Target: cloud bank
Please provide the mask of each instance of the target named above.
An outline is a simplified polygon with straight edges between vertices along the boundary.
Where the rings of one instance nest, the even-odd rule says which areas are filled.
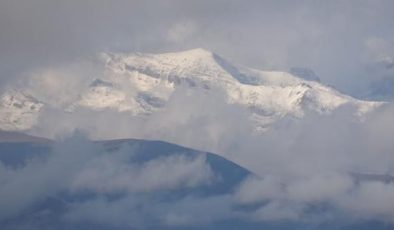
[[[127,113],[117,112],[110,109],[99,111],[79,110],[73,113],[66,113],[54,110],[44,112],[35,132],[60,137],[68,135],[77,129],[82,129],[92,138],[99,139],[132,137],[137,138],[163,140],[201,150],[214,152],[246,168],[255,174],[241,183],[235,191],[225,195],[206,198],[190,197],[175,204],[159,203],[141,203],[131,196],[115,202],[102,199],[75,204],[76,214],[71,213],[67,218],[78,221],[88,218],[95,220],[106,221],[107,211],[101,214],[91,211],[108,206],[119,212],[134,212],[136,207],[149,206],[148,213],[156,218],[161,223],[173,224],[182,226],[194,223],[209,223],[236,218],[256,223],[291,221],[311,224],[335,221],[371,221],[376,220],[391,223],[393,208],[389,201],[392,192],[393,180],[389,179],[394,173],[394,159],[392,155],[394,148],[392,141],[394,120],[394,110],[392,104],[387,104],[361,118],[354,115],[356,109],[345,106],[329,114],[322,115],[309,110],[301,120],[285,116],[264,133],[258,134],[253,131],[246,112],[236,106],[224,102],[224,97],[220,91],[210,90],[180,88],[172,96],[164,108],[148,117],[132,117]],[[79,170],[69,188],[73,191],[94,191],[99,194],[116,193],[132,194],[148,190],[163,190],[179,186],[193,186],[209,181],[211,173],[203,158],[197,158],[192,161],[177,157],[167,157],[150,162],[140,166],[127,163],[127,156],[120,153],[107,156],[89,158],[85,166]],[[220,202],[210,214],[204,215],[199,211],[214,209],[210,204]],[[117,216],[112,222],[126,223],[127,217]],[[252,206],[256,208],[245,212],[233,207]],[[156,177],[167,174],[168,178]],[[199,215],[202,219],[194,219]]]
[[[220,154],[255,172],[224,193],[207,195],[181,192],[202,188],[208,188],[222,179],[207,161],[205,154],[194,156],[174,154],[143,158],[137,145],[96,145],[78,133],[55,144],[48,156],[33,156],[15,168],[0,163],[0,220],[21,220],[39,205],[60,196],[61,204],[67,208],[59,213],[50,209],[40,214],[43,219],[54,218],[59,223],[74,226],[83,223],[92,223],[102,227],[149,229],[159,226],[171,228],[177,227],[208,226],[235,220],[262,227],[274,223],[284,226],[308,226],[312,228],[320,228],[324,226],[346,226],[350,224],[377,221],[391,226],[394,208],[390,202],[393,192],[393,169],[391,131],[384,131],[379,126],[392,124],[393,108],[387,107],[370,116],[369,121],[356,121],[349,108],[339,111],[332,117],[313,114],[303,120],[289,122],[285,120],[262,136],[248,135],[242,137],[226,119],[215,119],[206,114],[200,117],[197,113],[180,128],[171,122],[172,136],[179,142],[195,139],[193,143],[201,148],[214,148],[226,150]],[[184,130],[193,129],[198,125],[202,131],[193,136],[181,135]],[[205,130],[204,125],[210,126],[211,119],[219,128]],[[26,223],[36,226],[32,220],[28,218]],[[164,132],[155,136],[165,139]],[[197,94],[197,99],[204,99],[201,94]],[[218,140],[212,140],[212,135],[217,135]],[[337,127],[334,132],[327,127]]]

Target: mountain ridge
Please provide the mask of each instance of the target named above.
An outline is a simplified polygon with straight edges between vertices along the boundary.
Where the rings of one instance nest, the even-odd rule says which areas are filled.
[[[128,113],[132,116],[149,116],[165,107],[171,96],[177,89],[182,88],[208,90],[220,90],[226,95],[223,103],[239,105],[249,111],[251,120],[258,131],[264,131],[274,122],[282,117],[289,115],[300,119],[308,109],[320,113],[328,113],[346,104],[356,107],[358,115],[362,115],[380,106],[383,102],[362,101],[344,94],[315,80],[306,80],[291,73],[282,71],[266,71],[235,65],[216,54],[200,48],[181,52],[157,54],[131,53],[100,53],[99,58],[99,67],[104,69],[104,75],[91,77],[90,83],[75,91],[76,97],[71,99],[65,105],[52,102],[50,96],[56,97],[59,95],[51,95],[46,98],[35,99],[40,91],[28,86],[23,89],[12,88],[1,96],[0,107],[0,129],[11,131],[27,131],[37,125],[37,120],[43,109],[54,107],[71,113],[81,108],[97,111],[108,109]],[[312,73],[306,71],[309,77],[313,78]],[[15,103],[9,98],[18,99]]]

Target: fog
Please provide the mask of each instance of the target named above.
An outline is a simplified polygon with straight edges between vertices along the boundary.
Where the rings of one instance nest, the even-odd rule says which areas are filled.
[[[364,120],[356,120],[352,108],[344,108],[329,116],[312,113],[301,120],[281,120],[263,135],[245,131],[247,123],[240,111],[238,117],[233,117],[231,105],[214,107],[216,112],[211,114],[209,106],[201,113],[191,110],[187,114],[177,106],[185,108],[185,101],[195,101],[194,106],[199,107],[198,101],[210,99],[212,106],[217,105],[212,95],[206,95],[180,92],[177,96],[183,95],[182,100],[176,100],[164,111],[149,119],[133,121],[128,117],[109,112],[97,118],[87,111],[76,115],[80,120],[70,122],[87,134],[62,133],[49,158],[45,160],[38,158],[27,161],[23,167],[11,168],[1,164],[0,219],[15,217],[38,202],[65,191],[72,194],[97,194],[96,198],[71,202],[61,219],[69,223],[88,221],[105,226],[148,228],[151,220],[164,226],[188,226],[213,223],[233,219],[254,223],[276,222],[281,223],[295,222],[319,226],[323,223],[377,221],[391,224],[394,208],[390,201],[394,193],[393,182],[384,178],[394,174],[392,130],[383,127],[393,127],[393,109],[389,105],[371,114]],[[166,140],[198,149],[213,151],[235,162],[254,173],[224,195],[200,196],[191,195],[175,201],[156,201],[142,194],[213,185],[220,179],[207,163],[205,157],[165,156],[149,160],[144,163],[131,163],[128,159],[138,153],[138,149],[126,146],[109,154],[86,139],[85,135],[113,134],[122,125],[127,125],[127,129],[118,130],[134,137]],[[100,121],[110,118],[112,126],[101,125]],[[253,209],[238,209],[239,206],[251,206]],[[367,175],[377,175],[374,180],[368,179]],[[23,190],[29,186],[29,193]],[[83,115],[90,117],[83,120]]]

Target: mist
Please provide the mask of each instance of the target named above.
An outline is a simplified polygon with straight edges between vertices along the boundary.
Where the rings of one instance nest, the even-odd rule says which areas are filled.
[[[54,109],[46,111],[41,115],[38,124],[32,132],[38,135],[62,138],[69,136],[76,130],[82,130],[91,138],[97,140],[131,138],[154,140],[161,140],[204,151],[212,152],[224,157],[251,171],[254,175],[243,182],[238,189],[227,198],[233,204],[241,205],[262,204],[260,209],[248,214],[239,213],[225,207],[223,212],[231,212],[221,218],[222,212],[218,211],[219,219],[235,215],[238,219],[249,214],[249,221],[295,221],[311,219],[318,223],[339,218],[342,213],[348,213],[347,218],[361,221],[372,220],[391,221],[394,209],[388,202],[392,193],[392,182],[387,182],[384,178],[394,175],[393,143],[394,111],[392,104],[387,103],[361,117],[357,116],[357,109],[350,106],[343,106],[329,114],[322,114],[308,110],[302,119],[286,116],[274,123],[269,129],[262,133],[257,133],[251,123],[247,111],[236,105],[226,103],[224,95],[221,91],[179,87],[171,96],[165,107],[147,117],[131,116],[126,112],[105,109],[99,112],[83,109],[70,113]],[[90,177],[82,174],[78,183],[74,184],[106,191],[112,187],[119,187],[131,191],[143,189],[138,180],[149,184],[149,178],[132,177],[136,187],[127,185],[117,184],[116,180],[108,185],[94,181],[107,177],[105,175]],[[310,210],[313,205],[324,205],[334,211],[314,212]],[[182,223],[192,223],[196,220],[176,220]],[[369,181],[369,175],[375,176],[377,180]],[[102,163],[109,164],[111,160],[105,159]],[[159,172],[151,172],[155,175]]]

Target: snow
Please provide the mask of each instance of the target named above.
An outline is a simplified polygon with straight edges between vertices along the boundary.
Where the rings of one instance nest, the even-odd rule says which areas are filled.
[[[0,129],[8,131],[17,131],[26,130],[32,128],[35,124],[38,118],[40,112],[44,104],[30,96],[17,91],[9,90],[2,95],[0,99]]]
[[[250,113],[250,117],[257,130],[264,130],[273,122],[287,114],[301,119],[306,110],[312,110],[322,113],[329,113],[343,105],[350,104],[359,109],[357,115],[361,116],[379,106],[380,102],[361,101],[345,95],[330,87],[324,85],[309,76],[302,78],[287,72],[279,71],[265,71],[234,65],[216,54],[203,49],[194,49],[182,52],[158,54],[151,54],[133,53],[129,54],[119,53],[101,53],[99,58],[106,72],[102,78],[95,79],[91,84],[81,88],[81,92],[75,92],[80,96],[73,102],[66,106],[62,105],[64,110],[71,112],[80,107],[98,111],[105,109],[109,109],[121,112],[127,112],[132,116],[142,115],[147,116],[164,107],[169,98],[178,87],[199,88],[206,90],[219,90],[225,93],[227,100],[222,103],[236,104],[245,107]],[[34,101],[34,95],[28,96],[24,95],[23,89],[16,89],[5,93],[1,98],[0,111],[0,129],[7,130],[25,130],[34,126],[42,108],[46,106],[60,107],[49,100],[39,98],[44,102]],[[302,69],[297,69],[297,74],[310,74],[314,72]]]

